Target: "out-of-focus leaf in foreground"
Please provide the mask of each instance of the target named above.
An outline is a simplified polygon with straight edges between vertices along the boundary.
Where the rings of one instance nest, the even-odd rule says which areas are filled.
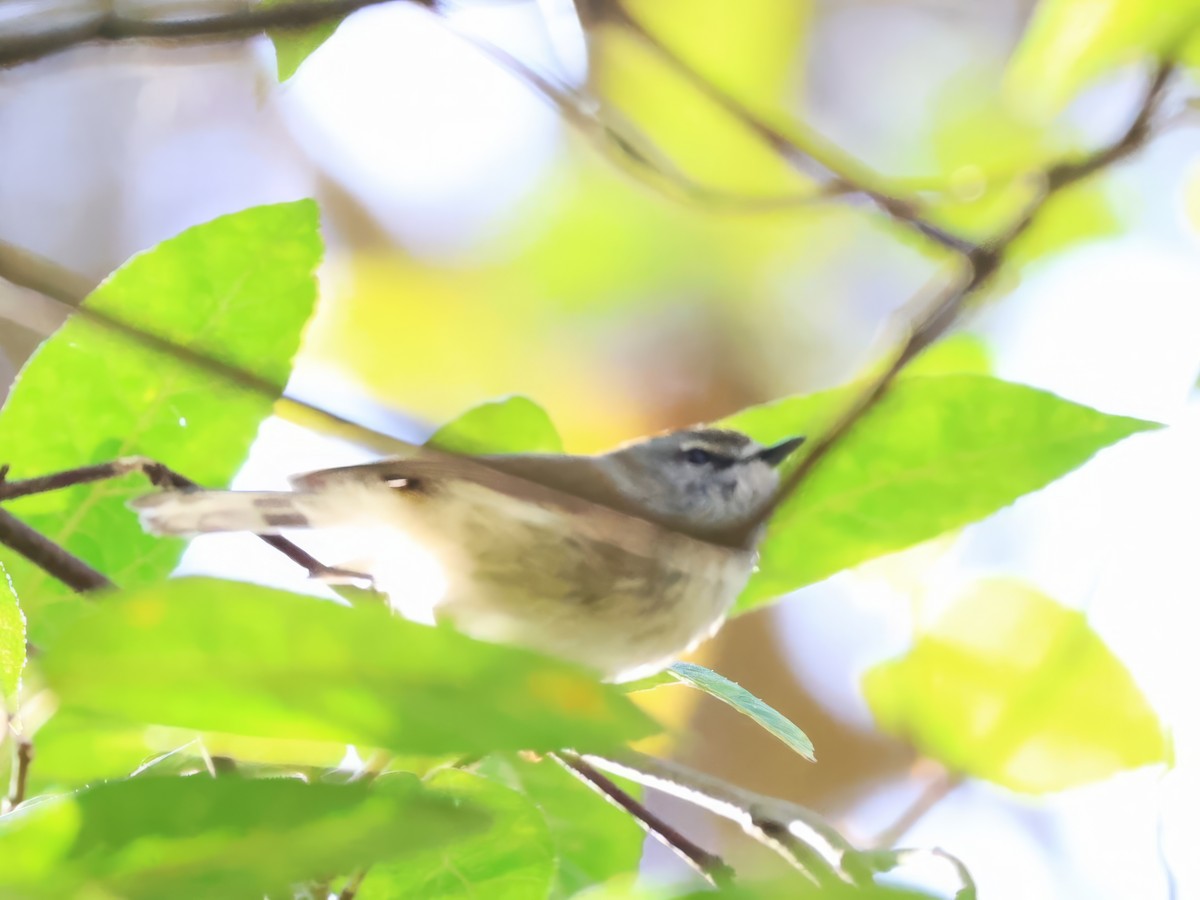
[[[561,453],[563,449],[561,438],[545,410],[529,398],[520,395],[487,402],[476,406],[439,428],[428,441],[428,445],[450,452],[468,454],[534,453]]]
[[[291,78],[303,62],[335,33],[343,19],[342,18],[301,29],[276,29],[268,33],[276,52],[277,76],[281,83]],[[286,5],[292,0],[260,0],[258,5],[264,7]]]
[[[1044,119],[1062,110],[1078,92],[1100,76],[1121,66],[1151,58],[1164,58],[1179,50],[1200,25],[1200,2],[1196,0],[1172,0],[1168,3],[1134,0],[1041,0],[1010,62],[1006,87],[1012,104]]]
[[[547,822],[556,848],[557,864],[553,898],[573,897],[577,892],[623,873],[636,871],[641,858],[645,835],[633,818],[609,803],[577,778],[549,759],[533,762],[515,754],[492,754],[481,764],[480,771],[489,777],[525,794],[537,805]],[[635,797],[641,797],[641,786],[622,782],[622,788]]]
[[[935,900],[929,894],[898,888],[875,885],[860,887],[848,885],[818,887],[800,876],[790,879],[769,881],[762,883],[743,883],[715,890],[681,892],[667,888],[655,888],[629,878],[617,879],[577,895],[576,900],[785,900],[901,900]],[[965,900],[967,895],[959,895]]]
[[[3,565],[0,565],[0,708],[15,698],[26,660],[26,633],[25,620],[16,596]]]
[[[1092,629],[1081,612],[1065,608],[1027,585],[1007,580],[982,582],[957,602],[933,628],[920,636],[908,654],[873,668],[864,677],[864,692],[882,729],[909,738],[919,750],[954,771],[988,780],[1016,791],[1035,793],[1057,790],[1101,779],[1123,769],[1170,761],[1171,749],[1162,725],[1127,670]]]
[[[389,900],[400,897],[427,898],[488,898],[492,900],[517,900],[548,895],[555,872],[554,844],[543,816],[527,797],[492,780],[457,770],[444,770],[426,781],[436,795],[486,811],[492,822],[488,831],[451,846],[431,849],[392,864],[372,867],[357,893],[364,900]],[[378,787],[387,792],[393,779],[385,776]]]
[[[1039,390],[982,375],[901,378],[834,448],[774,516],[761,550],[760,567],[737,604],[741,612],[862,562],[896,551],[981,519],[1080,466],[1099,450],[1137,432],[1160,427],[1154,423],[1103,413]],[[767,443],[795,434],[817,435],[831,423],[861,387],[850,386],[746,409],[722,422]]]
[[[779,712],[736,683],[705,667],[686,662],[677,662],[670,667],[670,671],[681,681],[707,693],[747,716],[806,759],[816,761],[812,743],[803,731]]]
[[[608,748],[655,731],[653,723],[616,688],[573,666],[518,649],[475,641],[449,629],[420,626],[371,607],[350,608],[261,586],[189,577],[112,597],[77,619],[47,648],[41,665],[64,710],[97,713],[133,721],[260,737],[344,743],[414,754],[481,753],[498,749]]]
[[[421,788],[412,778],[404,790],[374,791],[363,785],[308,784],[294,779],[247,780],[236,776],[183,778],[140,778],[102,784],[82,791],[29,804],[0,819],[0,893],[7,897],[108,897],[135,900],[168,897],[211,898],[249,897],[286,889],[290,884],[438,847],[480,831],[489,819],[469,802],[452,803]]]
[[[48,339],[22,370],[0,414],[0,443],[13,480],[137,454],[155,457],[207,487],[225,486],[242,462],[261,422],[270,414],[275,397],[259,395],[105,327],[75,317]],[[279,386],[285,383],[316,296],[315,269],[322,251],[315,203],[302,201],[254,208],[198,225],[129,260],[86,298],[85,306],[204,356],[230,364]],[[124,502],[149,489],[144,480],[131,475],[120,481],[100,482],[13,501],[8,507],[26,522],[100,570],[124,588],[163,579],[179,562],[185,542],[146,535]],[[0,554],[16,585],[35,641],[42,642],[56,613],[67,615],[81,607],[75,594],[17,555],[0,547]]]

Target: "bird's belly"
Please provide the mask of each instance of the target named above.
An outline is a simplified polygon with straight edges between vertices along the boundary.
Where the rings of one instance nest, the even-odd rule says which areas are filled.
[[[438,611],[467,633],[482,639],[522,645],[589,666],[611,680],[629,680],[657,672],[716,631],[752,572],[754,554],[695,541],[670,532],[644,547],[618,546],[568,532],[559,521],[554,531],[528,523],[462,536],[454,562],[448,562],[449,587]]]

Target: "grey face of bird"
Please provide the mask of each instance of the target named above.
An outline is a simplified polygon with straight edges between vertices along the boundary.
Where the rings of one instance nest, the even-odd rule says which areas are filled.
[[[624,489],[638,496],[661,517],[688,522],[694,528],[718,531],[736,528],[754,519],[770,502],[779,488],[779,465],[803,443],[804,438],[793,438],[766,448],[739,432],[717,429],[696,429],[675,432],[627,445],[606,455],[615,474],[623,483]]]

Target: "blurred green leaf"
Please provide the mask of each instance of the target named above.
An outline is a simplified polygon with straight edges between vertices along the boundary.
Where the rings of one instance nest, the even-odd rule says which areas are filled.
[[[243,461],[260,424],[271,412],[275,397],[257,395],[113,331],[81,319],[72,319],[47,340],[24,367],[0,414],[0,444],[14,480],[140,453],[156,458],[202,484],[214,487],[226,485]],[[316,296],[315,268],[322,253],[316,204],[302,201],[250,209],[196,226],[129,260],[89,296],[86,306],[203,355],[239,367],[273,384],[284,385]],[[99,569],[120,586],[133,587],[163,578],[178,564],[185,542],[146,535],[124,502],[149,489],[144,479],[132,476],[13,501],[8,507],[30,525]],[[57,617],[67,617],[82,607],[77,595],[10,551],[0,548],[0,554],[20,594],[33,639],[41,644]]]
[[[920,354],[904,369],[903,377],[956,375],[960,374],[989,375],[993,373],[993,359],[987,342],[979,335],[961,332],[939,340]]]
[[[677,662],[670,667],[670,671],[682,681],[720,700],[754,721],[803,757],[811,761],[816,761],[812,743],[802,730],[776,710],[734,682],[707,668],[689,662]]]
[[[527,795],[544,815],[556,848],[557,868],[552,898],[564,898],[623,873],[636,871],[642,855],[645,835],[633,818],[611,804],[559,765],[548,759],[534,762],[514,754],[492,754],[480,766],[481,773]],[[641,786],[621,780],[621,787],[635,797],[641,797]]]
[[[73,622],[47,648],[40,665],[65,710],[101,713],[134,721],[250,736],[347,743],[413,754],[480,753],[500,749],[543,749],[610,746],[654,732],[653,723],[617,689],[572,666],[513,648],[475,641],[449,629],[420,626],[375,608],[346,608],[330,602],[253,585],[190,577],[111,597]]]
[[[294,882],[329,875],[443,845],[482,830],[488,817],[467,803],[449,803],[425,790],[412,778],[407,790],[375,791],[364,785],[307,784],[295,779],[247,780],[234,776],[139,779],[102,784],[80,792],[29,804],[0,819],[0,893],[7,897],[217,898],[246,897],[284,890]]]
[[[1194,34],[1200,22],[1200,0],[1172,0],[1165,2],[1142,0],[1041,0],[1012,58],[1006,78],[1006,90],[1011,102],[1028,114],[1044,120],[1062,110],[1077,93],[1099,77],[1120,66],[1150,58],[1169,58]]]
[[[762,547],[759,567],[737,604],[741,612],[854,565],[904,548],[981,519],[1080,466],[1099,450],[1135,433],[1160,427],[1154,423],[1099,412],[1036,389],[980,375],[902,378],[813,471],[811,477],[775,514]],[[794,434],[820,434],[861,388],[850,386],[743,410],[722,422],[767,443]]]
[[[426,781],[436,795],[485,811],[492,823],[486,832],[448,847],[428,850],[393,864],[371,867],[357,894],[364,900],[388,900],[405,897],[439,900],[443,898],[487,898],[491,900],[523,900],[547,896],[555,874],[555,848],[547,824],[537,807],[522,794],[482,777],[453,769],[441,771]],[[393,779],[385,776],[379,787],[386,790]]]
[[[25,619],[4,566],[0,563],[0,701],[0,705],[6,705],[15,700],[26,660],[26,634]]]
[[[428,445],[450,452],[466,454],[538,453],[563,453],[561,439],[545,410],[529,398],[522,396],[513,396],[477,405],[444,425],[428,440]]]
[[[302,29],[277,29],[269,31],[268,35],[276,50],[277,74],[278,80],[281,84],[291,78],[304,61],[334,34],[344,19],[335,20]],[[259,6],[268,7],[288,4],[291,0],[259,0]]]
[[[1082,612],[1065,608],[1026,584],[1005,580],[979,582],[929,631],[920,635],[907,655],[872,668],[862,682],[868,703],[883,730],[908,738],[924,754],[938,760],[953,771],[985,779],[1017,791],[1035,793],[1058,790],[1100,779],[1122,770],[1171,760],[1171,749],[1163,727],[1128,672],[1089,625]]]
[[[345,746],[322,741],[292,741],[275,738],[258,738],[172,727],[132,723],[125,719],[72,710],[59,710],[33,734],[37,752],[37,764],[30,771],[30,793],[76,788],[100,780],[124,777],[146,766],[155,771],[196,771],[205,768],[205,756],[223,756],[236,759],[241,763],[280,764],[335,768],[345,756]],[[164,760],[165,755],[176,757],[170,761]]]
[[[768,881],[761,883],[745,883],[714,890],[695,891],[666,887],[654,887],[629,877],[619,878],[577,895],[575,900],[935,900],[928,894],[897,888],[881,886],[855,887],[851,885],[816,887],[807,880],[799,876],[789,879]],[[965,900],[968,895],[959,895]]]
[[[597,28],[592,34],[593,86],[601,98],[645,132],[678,169],[709,188],[754,195],[768,195],[809,189],[810,183],[778,151],[696,86],[625,27]],[[720,91],[782,128],[792,127],[795,119],[785,111],[798,90],[798,66],[813,7],[809,0],[745,0],[737,5],[717,0],[633,0],[622,7],[628,15]],[[712,53],[712,46],[721,46],[721,53]]]

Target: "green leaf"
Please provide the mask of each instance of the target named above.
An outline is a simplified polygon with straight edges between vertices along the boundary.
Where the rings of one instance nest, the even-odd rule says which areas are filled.
[[[538,807],[546,820],[556,848],[557,868],[552,898],[563,898],[622,874],[636,871],[642,857],[645,835],[632,817],[609,803],[573,775],[548,758],[535,762],[514,754],[492,754],[480,766],[481,773],[527,795]],[[635,797],[641,797],[641,786],[621,780],[621,787]]]
[[[25,619],[4,566],[0,563],[0,707],[15,701],[26,659],[26,634]]]
[[[1081,89],[1115,68],[1149,58],[1169,58],[1194,34],[1200,22],[1200,0],[1172,0],[1168,3],[1134,0],[1042,0],[1012,58],[1006,78],[1006,89],[1011,101],[1028,114],[1044,119],[1058,113]]]
[[[476,641],[446,628],[433,628],[405,621],[380,608],[354,608],[253,585],[189,577],[110,597],[70,624],[46,650],[40,665],[65,710],[93,712],[132,721],[257,737],[333,742],[414,754],[481,753],[499,749],[549,750],[564,747],[608,747],[654,732],[653,722],[619,691],[578,668],[519,649]]]
[[[1161,426],[1137,419],[1105,414],[1036,389],[978,375],[902,378],[813,471],[811,476],[775,514],[761,549],[760,567],[737,603],[741,612],[854,565],[910,546],[981,519],[1080,466],[1101,449],[1129,435]],[[723,422],[766,443],[796,433],[820,434],[861,388],[851,386],[744,410]]]
[[[12,480],[137,454],[156,458],[207,487],[225,486],[241,465],[263,419],[270,415],[275,397],[255,394],[107,328],[76,317],[45,342],[25,366],[0,414],[0,446]],[[284,384],[316,296],[315,269],[322,251],[315,203],[302,201],[254,208],[195,227],[129,260],[90,295],[86,306],[198,353],[234,365],[278,386]],[[149,488],[143,478],[130,476],[118,481],[100,482],[14,501],[7,506],[30,525],[90,563],[124,588],[161,580],[178,564],[185,542],[146,535],[124,503]],[[0,547],[0,555],[16,584],[35,642],[42,643],[58,617],[66,618],[82,607],[76,595],[15,554]]]
[[[924,754],[938,760],[953,771],[992,781],[1015,791],[1034,793],[1058,790],[1100,779],[1122,770],[1171,760],[1171,748],[1160,722],[1128,672],[1088,624],[1082,612],[1065,608],[1027,585],[1007,580],[988,580],[975,585],[906,655],[871,669],[862,682],[867,700],[882,729],[908,738]]]
[[[303,62],[336,32],[345,17],[301,29],[273,29],[267,33],[275,47],[277,66],[278,80],[281,84],[292,77]],[[260,0],[258,5],[264,7],[286,5],[290,0]]]
[[[735,886],[713,890],[693,891],[651,886],[629,877],[615,879],[594,889],[578,894],[574,900],[782,900],[786,898],[790,900],[935,900],[930,894],[879,885],[860,887],[846,885],[815,887],[809,880],[798,877],[755,883],[740,882]],[[958,894],[956,900],[967,900],[972,894]]]
[[[686,662],[676,662],[669,670],[685,683],[699,689],[721,701],[747,716],[803,757],[815,762],[814,748],[806,734],[786,717],[736,683],[705,667]]]
[[[960,374],[989,375],[993,374],[993,359],[987,343],[981,336],[965,332],[960,332],[937,341],[921,353],[904,368],[903,377],[956,375]]]
[[[364,900],[389,900],[400,897],[428,898],[487,898],[491,900],[524,900],[548,895],[555,873],[554,845],[545,820],[535,805],[523,795],[486,778],[455,770],[441,771],[427,781],[434,793],[487,812],[492,822],[489,830],[473,838],[445,848],[428,850],[397,863],[371,867],[357,894]],[[380,785],[385,790],[393,779],[385,776]]]
[[[377,792],[364,785],[307,784],[295,779],[246,780],[235,776],[217,778],[197,776],[185,778],[140,778],[103,784],[81,792],[30,804],[0,819],[0,885],[5,896],[35,897],[208,898],[248,897],[283,890],[298,881],[321,877],[440,846],[480,831],[488,818],[467,803],[452,804],[425,791],[413,778],[406,791]]]
[[[562,442],[550,418],[543,408],[527,397],[518,395],[485,403],[471,409],[441,427],[427,442],[429,446],[450,452],[466,454],[536,453],[563,453]]]

